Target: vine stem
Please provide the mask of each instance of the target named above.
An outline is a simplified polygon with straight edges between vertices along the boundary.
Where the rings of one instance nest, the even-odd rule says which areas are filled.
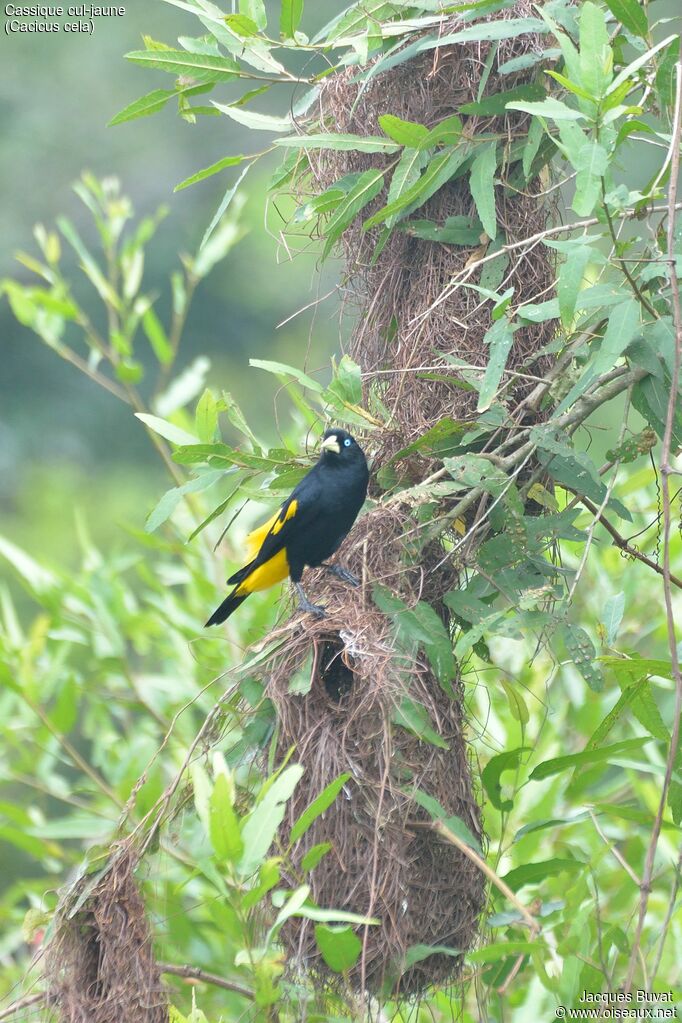
[[[671,554],[671,532],[672,516],[669,477],[674,471],[671,461],[673,430],[677,408],[682,356],[682,303],[677,275],[675,249],[675,218],[680,167],[680,143],[682,139],[682,36],[676,70],[676,95],[670,147],[671,155],[670,183],[668,192],[667,257],[669,279],[671,291],[675,342],[670,391],[659,466],[660,471],[663,512],[663,584],[668,640],[675,690],[674,711],[670,745],[666,761],[666,769],[659,804],[647,850],[640,891],[638,918],[630,955],[624,989],[626,993],[631,990],[640,953],[650,894],[656,854],[662,826],[663,817],[679,745],[682,708],[682,677],[678,655],[672,595]]]

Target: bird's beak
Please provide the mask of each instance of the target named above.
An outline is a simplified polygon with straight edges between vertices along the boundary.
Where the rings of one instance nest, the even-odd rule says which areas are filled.
[[[340,454],[340,447],[337,435],[331,435],[322,441],[320,447],[322,451],[330,451],[336,454]]]

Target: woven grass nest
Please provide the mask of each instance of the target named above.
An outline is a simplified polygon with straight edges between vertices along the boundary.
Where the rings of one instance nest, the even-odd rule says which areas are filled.
[[[282,756],[294,745],[296,760],[307,767],[282,827],[283,840],[308,803],[344,771],[352,775],[333,804],[294,847],[295,864],[317,843],[330,842],[332,849],[310,875],[313,898],[321,905],[378,917],[382,924],[359,929],[364,946],[360,960],[345,978],[354,989],[410,996],[433,983],[451,981],[460,968],[462,955],[433,954],[405,970],[405,954],[416,945],[444,946],[464,953],[475,938],[484,896],[483,876],[472,862],[433,830],[430,817],[411,797],[416,788],[437,800],[448,814],[460,817],[475,836],[482,840],[480,813],[472,781],[464,729],[459,682],[454,681],[455,700],[434,677],[425,660],[396,652],[393,622],[373,604],[371,586],[381,580],[407,603],[417,600],[430,576],[430,598],[437,599],[432,583],[437,578],[442,592],[454,583],[452,570],[431,573],[438,550],[424,550],[417,566],[402,564],[403,538],[410,521],[404,509],[374,510],[363,516],[343,550],[343,562],[364,581],[354,590],[319,570],[311,574],[306,585],[326,606],[326,618],[316,620],[302,615],[297,631],[290,631],[285,650],[270,664],[268,694],[276,706],[279,723],[279,751]],[[328,969],[317,950],[312,922],[292,919],[282,935],[294,963],[324,983],[338,984],[339,978]],[[409,687],[409,698],[424,707],[446,748],[425,743],[392,720]],[[290,679],[302,669],[310,673],[311,687],[305,696],[289,693]]]
[[[298,861],[312,845],[328,841],[333,847],[311,875],[312,894],[318,904],[377,916],[381,926],[362,928],[363,954],[346,979],[354,990],[412,998],[432,984],[453,983],[460,977],[464,953],[476,943],[485,893],[482,873],[460,850],[444,841],[410,794],[418,789],[437,799],[448,815],[457,816],[485,844],[467,740],[463,689],[458,679],[448,695],[420,655],[411,661],[396,649],[394,623],[375,606],[371,594],[374,583],[386,585],[409,607],[424,599],[451,626],[443,594],[457,585],[458,570],[441,539],[422,547],[416,559],[406,538],[419,532],[412,510],[397,503],[375,507],[359,521],[340,552],[341,559],[364,583],[354,591],[319,571],[305,579],[313,599],[327,605],[327,617],[318,621],[303,616],[269,669],[268,692],[279,715],[281,756],[294,746],[296,759],[307,768],[281,831],[284,840],[293,821],[328,783],[347,770],[352,775],[343,791],[293,851]],[[470,288],[450,284],[487,251],[489,240],[470,248],[419,240],[407,230],[395,230],[377,257],[375,250],[380,228],[363,231],[360,221],[386,203],[386,187],[342,236],[346,292],[355,324],[348,351],[390,413],[389,427],[372,435],[373,474],[395,454],[445,417],[464,421],[475,417],[476,396],[443,380],[421,379],[420,368],[452,370],[449,356],[483,368],[490,354],[483,338],[492,323],[491,302]],[[538,37],[529,34],[496,43],[452,45],[429,51],[376,76],[364,85],[353,81],[357,68],[328,77],[319,98],[319,130],[366,135],[381,135],[378,118],[386,112],[430,127],[477,97],[492,45],[496,45],[485,90],[486,96],[532,81],[534,70],[500,76],[498,67],[511,58],[542,50]],[[542,323],[517,330],[507,364],[511,372],[502,398],[510,418],[550,363],[540,352],[553,335],[553,325]],[[535,245],[501,257],[494,289],[514,288],[515,300],[543,301],[554,289],[554,261],[547,247]],[[544,186],[536,179],[521,192],[495,186],[497,220],[508,244],[543,230],[553,209],[543,197]],[[312,192],[322,191],[347,174],[387,165],[393,157],[347,151],[310,151]],[[339,984],[317,951],[312,922],[291,919],[282,933],[291,960],[324,983]],[[441,224],[453,214],[476,215],[467,174],[447,184],[414,215]],[[410,700],[423,706],[447,748],[434,746],[394,723],[395,711],[408,690]],[[462,118],[467,136],[491,131],[510,141],[527,130],[528,115],[511,111],[502,116]],[[440,468],[439,462],[416,455],[405,468],[414,483]],[[435,953],[411,965],[408,950],[417,945],[444,946],[460,954]],[[523,0],[494,18],[524,17],[533,13],[531,2]],[[310,689],[305,695],[288,691],[292,677],[310,671]],[[466,275],[466,283],[487,284],[480,267]],[[456,18],[443,27],[443,35],[463,26]],[[527,407],[516,417],[528,423]]]
[[[62,906],[55,936],[47,947],[44,972],[47,1004],[54,1006],[60,1023],[168,1023],[168,998],[153,953],[152,941],[143,900],[134,876],[135,858],[130,852],[122,851],[101,879],[88,891],[88,876],[79,883],[84,889],[75,906],[76,893],[72,892]]]
[[[363,231],[361,222],[387,203],[386,186],[346,231],[341,239],[346,268],[346,304],[355,324],[348,351],[377,389],[391,416],[391,429],[384,434],[381,454],[389,455],[418,437],[442,417],[466,418],[475,409],[475,395],[444,382],[419,377],[419,367],[452,371],[447,355],[484,368],[489,352],[483,338],[492,323],[491,302],[469,287],[460,286],[442,293],[476,259],[492,253],[484,235],[481,245],[457,246],[423,240],[410,234],[409,223],[394,231],[377,258],[375,250],[381,227]],[[319,100],[320,130],[371,136],[383,135],[378,118],[386,112],[430,127],[457,112],[462,105],[476,100],[492,44],[497,48],[485,89],[485,96],[531,82],[538,72],[534,69],[501,75],[497,70],[505,61],[543,49],[538,36],[527,34],[498,42],[455,44],[426,52],[360,84],[355,67],[326,79]],[[465,283],[504,289],[514,287],[514,301],[543,301],[554,284],[554,260],[549,249],[537,244],[510,261],[505,255],[470,274]],[[543,229],[553,208],[537,179],[525,189],[512,193],[498,186],[495,190],[498,230],[503,231],[507,243],[517,242]],[[323,191],[348,173],[388,166],[396,157],[384,154],[323,150],[308,152],[314,192]],[[467,174],[445,185],[412,216],[442,225],[452,215],[477,216]],[[516,332],[507,369],[540,376],[549,361],[536,355],[553,335],[551,323],[529,325]],[[462,115],[464,135],[475,141],[480,133],[494,133],[506,143],[525,134],[530,119],[527,114],[511,111],[499,116]],[[533,385],[521,376],[513,379],[504,396],[511,408]],[[489,20],[527,17],[535,14],[532,3],[522,0]],[[463,25],[456,16],[443,25],[442,35],[457,31]]]

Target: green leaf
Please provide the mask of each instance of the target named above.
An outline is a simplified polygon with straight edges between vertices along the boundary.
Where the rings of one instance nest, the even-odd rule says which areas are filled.
[[[492,324],[484,338],[484,342],[489,345],[490,352],[483,381],[480,389],[477,407],[477,412],[482,412],[489,408],[497,393],[502,376],[506,367],[507,360],[513,341],[515,329],[505,315]]]
[[[325,812],[334,801],[345,784],[351,776],[350,772],[345,772],[328,784],[322,791],[309,805],[292,827],[289,840],[293,844],[303,836],[312,824],[321,814]]]
[[[384,172],[380,170],[371,170],[361,174],[356,184],[341,202],[325,227],[326,242],[323,252],[323,260],[328,255],[334,243],[349,225],[361,209],[374,199],[382,189]]]
[[[249,359],[250,366],[262,369],[277,376],[286,378],[290,377],[296,380],[305,388],[319,394],[323,394],[324,388],[316,380],[299,370],[288,365],[269,360]]]
[[[646,12],[637,0],[605,0],[606,5],[618,21],[631,33],[646,39],[648,34],[648,24]]]
[[[292,122],[290,116],[282,117],[261,113],[234,105],[223,104],[213,101],[213,106],[234,121],[252,129],[273,132],[285,131],[291,128]]]
[[[57,585],[57,577],[47,570],[20,548],[4,537],[0,536],[0,557],[4,557],[26,583],[33,592],[39,595],[47,593],[54,589]]]
[[[598,693],[604,689],[604,680],[601,671],[596,663],[596,651],[592,642],[585,630],[578,626],[569,624],[563,624],[559,631],[570,657],[591,689]]]
[[[579,860],[554,858],[545,861],[522,865],[509,871],[502,879],[514,892],[527,884],[537,884],[552,876],[566,872],[574,873],[583,871],[586,865]]]
[[[575,311],[578,294],[583,283],[585,271],[592,255],[592,249],[588,246],[576,246],[569,252],[567,260],[560,268],[557,286],[557,294],[562,325],[567,329],[571,326]]]
[[[396,167],[393,172],[391,179],[387,196],[387,205],[398,203],[402,196],[411,189],[414,184],[418,181],[426,159],[426,154],[416,148],[405,148]],[[398,213],[387,218],[386,223],[388,228],[393,227],[398,217]]]
[[[487,21],[470,26],[452,34],[427,36],[379,60],[368,70],[359,76],[359,80],[367,80],[413,58],[417,54],[441,47],[448,47],[458,43],[489,41],[514,38],[525,33],[547,33],[547,28],[544,22],[537,18],[512,18],[507,20]]]
[[[225,474],[222,470],[212,470],[201,475],[180,486],[166,491],[148,517],[145,524],[145,531],[150,533],[154,531],[170,517],[187,493],[200,492],[208,489],[220,480],[224,478]]]
[[[317,924],[314,929],[317,946],[327,966],[336,973],[343,973],[351,969],[358,960],[362,950],[362,943],[349,926],[333,927],[322,924]]]
[[[172,364],[174,356],[173,350],[164,328],[153,307],[151,305],[145,312],[142,318],[142,325],[145,334],[159,363],[165,366]]]
[[[259,867],[265,858],[285,814],[286,802],[292,795],[305,769],[299,765],[291,765],[284,770],[267,789],[264,795],[251,812],[242,827],[242,836],[244,851],[238,869],[242,876],[249,876]]]
[[[484,229],[490,240],[494,239],[497,233],[497,227],[495,203],[494,178],[497,165],[497,150],[495,142],[491,142],[479,150],[473,162],[470,174],[470,186],[478,214]]]
[[[405,953],[402,964],[402,971],[406,972],[413,966],[418,963],[423,961],[433,955],[444,955],[455,957],[462,955],[461,951],[446,946],[438,945],[415,944],[408,947]]]
[[[258,35],[258,27],[253,19],[244,14],[241,13],[237,14],[233,14],[225,16],[225,22],[228,27],[238,35],[245,38],[256,36]]]
[[[580,111],[568,106],[561,101],[553,97],[549,97],[541,102],[513,102],[508,105],[508,110],[517,110],[541,117],[549,117],[556,121],[567,120],[580,120],[585,119],[585,115]]]
[[[623,617],[625,605],[625,595],[622,591],[607,600],[602,611],[601,620],[606,632],[606,639],[607,645],[612,646],[616,639]]]
[[[236,165],[242,162],[245,158],[241,155],[229,156],[217,161],[211,165],[191,175],[175,186],[174,192],[177,192],[189,186],[216,174],[228,167]]]
[[[379,124],[383,132],[400,145],[412,148],[418,148],[420,144],[429,134],[429,129],[423,125],[404,120],[391,114],[386,114],[379,117]]]
[[[614,760],[640,749],[650,741],[650,736],[625,740],[605,747],[600,747],[551,759],[538,764],[529,775],[530,780],[539,781],[559,773],[578,767]]]
[[[144,413],[134,413],[136,417],[148,428],[172,443],[179,446],[194,445],[198,443],[198,438],[186,431],[165,420],[153,415]]]
[[[517,688],[510,683],[503,677],[500,677],[500,683],[505,693],[512,717],[524,725],[528,723],[530,716],[528,709],[524,700]]]
[[[426,708],[407,697],[403,697],[400,705],[394,708],[391,714],[391,720],[396,724],[404,728],[421,740],[443,749],[449,749],[448,745],[433,728],[431,719]]]
[[[519,101],[539,101],[546,97],[546,90],[539,83],[531,83],[515,87],[509,90],[489,95],[479,101],[465,104],[459,108],[460,112],[467,114],[476,114],[486,116],[500,115],[506,111],[508,103]]]
[[[301,860],[301,869],[305,872],[312,871],[332,848],[332,843],[328,842],[324,842],[312,846],[306,853]]]
[[[326,401],[342,410],[355,409],[361,405],[363,397],[362,388],[362,374],[360,366],[347,355],[343,355],[338,365],[334,365],[334,376],[330,384],[322,394]]]
[[[223,197],[212,219],[203,236],[199,249],[199,257],[219,224],[235,196],[239,187],[252,165],[249,162],[243,169],[234,185],[228,188]]]
[[[580,216],[587,217],[591,215],[601,195],[602,187],[602,177],[607,171],[609,162],[607,153],[601,144],[595,141],[590,141],[579,150],[575,159],[572,163],[576,171],[576,189],[572,205],[572,209]]]
[[[180,50],[145,50],[143,51],[131,51],[125,55],[126,59],[144,66],[162,70],[179,76],[193,75],[202,80],[215,80],[230,81],[239,76],[239,66],[232,58],[206,54],[195,54]]]
[[[580,83],[597,102],[603,96],[612,76],[612,55],[609,44],[609,38],[603,9],[589,0],[585,0],[581,5],[579,18],[580,36],[579,43]]]
[[[377,926],[380,922],[377,918],[366,916],[348,911],[331,909],[331,910],[324,909],[308,904],[306,904],[294,915],[325,923],[345,923],[356,924],[362,926]]]
[[[403,229],[411,236],[434,242],[467,246],[479,245],[484,226],[477,219],[461,215],[454,215],[447,218],[442,225],[426,220],[409,220],[402,225]]]
[[[218,858],[235,864],[240,858],[243,852],[243,844],[239,828],[239,822],[232,805],[232,793],[230,784],[227,777],[224,773],[219,773],[215,780],[209,803],[209,833],[212,846]]]
[[[433,820],[442,822],[442,824],[481,856],[482,851],[480,842],[463,821],[458,816],[449,816],[447,812],[435,798],[417,788],[408,793],[414,801],[429,813]]]
[[[135,119],[148,116],[162,109],[169,100],[180,93],[175,90],[156,89],[129,104],[111,119],[107,126],[111,127]]]
[[[239,0],[239,12],[252,20],[261,32],[267,27],[267,15],[264,0]]]
[[[304,0],[281,0],[280,27],[280,34],[283,39],[293,39],[300,23],[303,14]]]
[[[576,384],[571,389],[556,410],[555,415],[560,415],[565,411],[604,373],[614,368],[617,361],[625,352],[639,329],[640,321],[640,312],[639,303],[632,297],[617,305],[609,315],[606,330],[598,352]]]
[[[195,412],[195,430],[200,443],[213,443],[216,439],[218,427],[218,417],[224,403],[218,403],[210,388],[206,388],[198,401]]]
[[[442,620],[433,608],[424,601],[419,601],[412,610],[417,621],[429,638],[422,644],[436,677],[442,685],[447,685],[453,680],[456,674],[456,664],[452,649],[452,640]]]
[[[462,133],[463,125],[460,117],[456,115],[450,115],[434,125],[428,132],[419,144],[418,148],[422,150],[431,148],[437,145],[444,146],[455,146],[458,142]]]
[[[399,150],[400,146],[381,137],[347,134],[340,134],[327,133],[323,134],[298,135],[288,136],[274,140],[275,145],[286,147],[309,149],[329,149],[337,151],[356,151],[369,153],[378,152],[392,153]]]
[[[513,799],[502,799],[501,774],[508,770],[517,770],[521,763],[524,754],[530,752],[530,747],[518,747],[518,748],[506,751],[491,758],[481,773],[481,780],[493,806],[502,811],[507,811],[513,808]]]
[[[366,230],[385,221],[390,217],[402,211],[411,212],[420,207],[446,183],[468,156],[463,147],[457,149],[443,152],[433,158],[416,182],[402,194],[400,198],[388,204],[365,221],[363,226]]]
[[[533,942],[518,940],[492,943],[477,949],[467,954],[467,961],[474,963],[481,963],[494,962],[500,959],[512,958],[516,959],[520,956],[531,955],[536,952],[544,952],[544,946],[538,942]]]
[[[639,56],[623,69],[613,80],[605,93],[608,95],[614,92],[619,88],[621,84],[629,79],[642,67],[648,64],[653,56],[660,50],[668,46],[674,41],[678,41],[677,35],[670,35],[660,42]]]

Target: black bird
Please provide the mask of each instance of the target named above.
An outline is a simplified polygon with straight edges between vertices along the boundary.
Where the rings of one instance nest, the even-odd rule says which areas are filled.
[[[225,621],[251,593],[268,588],[289,576],[297,591],[300,609],[319,616],[324,616],[324,608],[309,602],[300,581],[305,566],[318,567],[334,554],[350,530],[365,500],[369,477],[365,455],[353,437],[342,429],[334,428],[326,431],[322,439],[320,459],[300,482],[275,515],[246,538],[248,563],[228,579],[228,584],[234,584],[234,589],[216,610],[205,625],[210,626]],[[358,581],[347,571],[336,566],[326,566],[333,574],[356,586]]]

